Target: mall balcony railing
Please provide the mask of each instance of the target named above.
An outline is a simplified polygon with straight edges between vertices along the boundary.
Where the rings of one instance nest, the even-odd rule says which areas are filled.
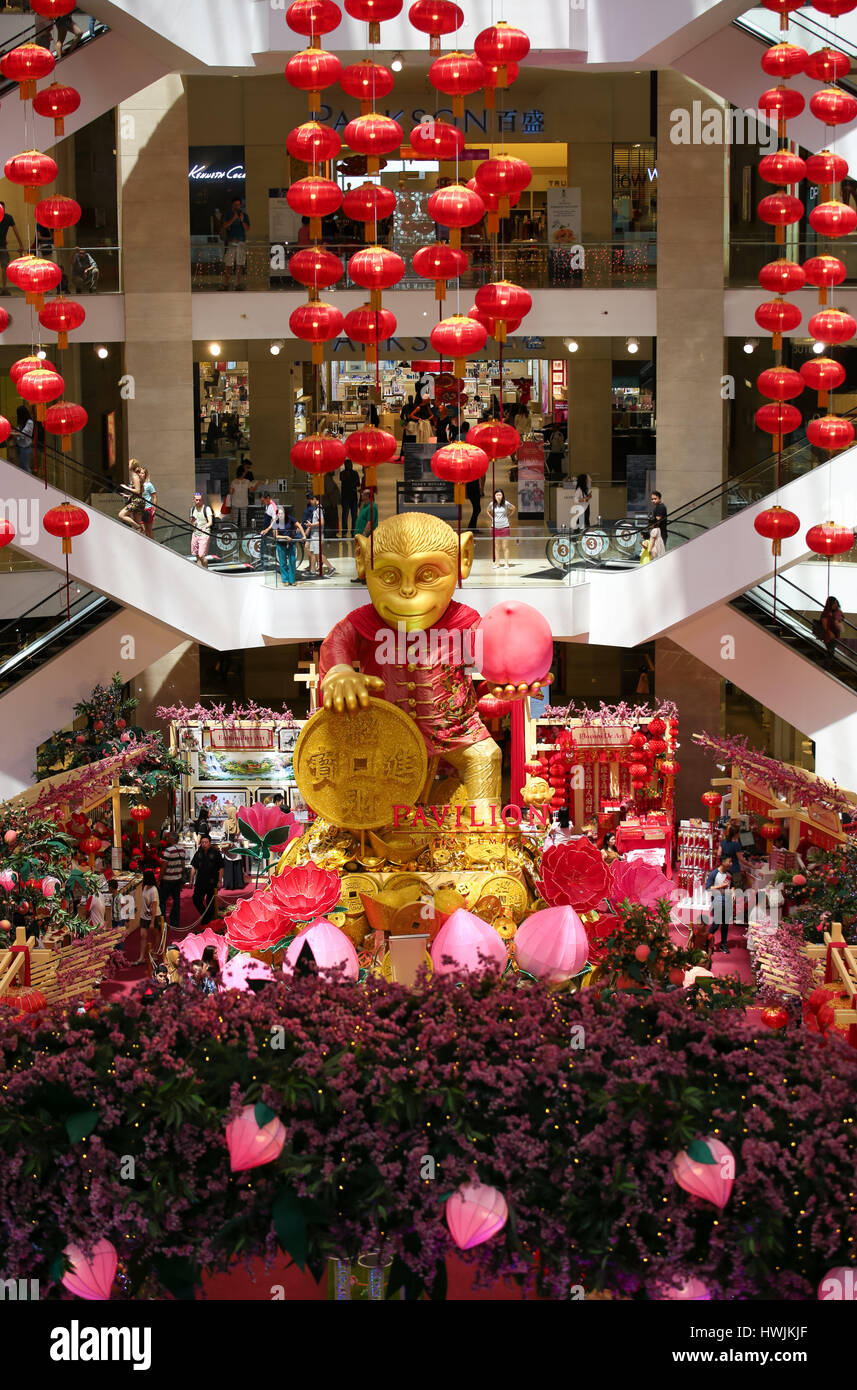
[[[857,285],[857,246],[849,239],[830,239],[817,236],[807,227],[807,235],[796,241],[787,240],[785,245],[777,246],[772,235],[768,237],[761,230],[758,238],[734,238],[730,240],[727,279],[727,288],[751,287],[758,293],[760,301],[773,296],[759,287],[758,276],[761,267],[771,261],[784,257],[802,264],[811,257],[822,254],[834,254],[846,267],[845,279],[837,289],[848,289]],[[833,290],[831,303],[836,304],[836,290]],[[800,336],[800,327],[796,336]],[[805,205],[809,206],[804,196]]]
[[[489,242],[463,243],[471,263],[461,277],[461,288],[469,292],[502,275],[529,289],[554,288],[654,288],[656,281],[656,239],[586,242],[579,245],[552,245],[543,240],[507,243],[501,258]],[[285,290],[302,292],[304,287],[289,277],[287,260],[305,244],[247,240],[242,282],[249,291]],[[219,237],[191,238],[191,277],[193,290],[214,291],[223,289],[227,276],[231,287],[236,284],[236,271],[224,269],[225,245]],[[339,256],[346,268],[343,278],[323,294],[326,299],[338,289],[360,290],[347,275],[347,262],[353,253],[367,245],[361,238],[349,241],[324,241],[324,248]],[[415,245],[402,246],[394,236],[388,243],[405,259],[408,270],[395,289],[434,291],[434,282],[415,275],[410,264]]]
[[[85,298],[95,294],[114,294],[122,291],[122,252],[118,246],[96,245],[56,247],[41,240],[32,249],[45,259],[53,260],[62,269],[63,277],[57,292]],[[0,295],[24,299],[25,292],[5,279],[0,266]],[[19,253],[16,246],[6,245],[11,258],[27,252],[27,246]],[[82,262],[77,262],[78,253],[83,253],[86,259]]]
[[[793,650],[820,666],[825,672],[853,691],[857,691],[857,627],[843,616],[839,634],[828,643],[819,622],[820,603],[786,576],[779,574],[776,581],[768,580],[732,601],[732,606]]]

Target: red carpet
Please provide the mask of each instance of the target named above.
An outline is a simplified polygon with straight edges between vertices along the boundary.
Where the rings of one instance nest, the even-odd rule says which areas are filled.
[[[317,1285],[309,1272],[303,1274],[281,1254],[270,1268],[266,1269],[261,1261],[253,1261],[249,1270],[239,1261],[229,1273],[212,1276],[203,1280],[204,1298],[217,1301],[271,1301],[275,1296],[290,1301],[325,1301],[327,1297],[327,1275]],[[479,1290],[473,1289],[473,1268],[454,1256],[447,1259],[448,1301],[522,1301],[522,1292],[514,1281],[505,1280]]]
[[[150,978],[148,965],[130,965],[125,969],[120,969],[109,981],[105,981],[100,988],[102,996],[109,999],[129,993],[141,980]],[[184,887],[181,897],[180,926],[177,932],[171,929],[167,938],[170,943],[181,941],[193,924],[197,923],[199,912],[194,904],[190,888]],[[252,884],[241,890],[224,890],[217,896],[221,906],[230,905],[252,895],[254,888]],[[140,948],[140,936],[138,928],[125,939],[124,952],[130,962],[137,958]],[[216,932],[222,930],[222,919],[215,919],[208,925]],[[192,930],[205,930],[204,926],[194,926]]]

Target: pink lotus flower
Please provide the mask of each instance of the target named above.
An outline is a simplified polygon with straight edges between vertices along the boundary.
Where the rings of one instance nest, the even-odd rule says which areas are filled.
[[[710,1135],[703,1140],[695,1140],[675,1156],[672,1166],[672,1173],[675,1180],[685,1191],[722,1209],[729,1200],[735,1175],[735,1160],[730,1148],[714,1136]]]
[[[588,941],[585,929],[577,913],[569,906],[550,908],[537,912],[525,920],[518,929],[514,941],[515,956],[521,969],[547,984],[557,984],[568,980],[581,971],[587,960]]]
[[[278,1158],[285,1143],[286,1129],[282,1122],[275,1116],[261,1127],[256,1119],[255,1106],[247,1105],[226,1126],[226,1138],[230,1156],[230,1167],[232,1172],[241,1172],[270,1163]]]
[[[293,821],[293,815],[284,813],[280,807],[257,802],[250,806],[237,808],[237,816],[242,826],[246,837],[266,851],[284,844],[288,841]]]
[[[461,971],[476,972],[491,969],[502,971],[508,963],[506,947],[494,927],[462,908],[458,908],[449,916],[435,936],[431,946],[431,954],[434,970],[439,974]]]
[[[235,956],[227,962],[221,973],[221,983],[224,988],[242,991],[250,991],[250,981],[270,981],[274,979],[273,971],[268,964],[251,956],[242,953]]]
[[[78,1244],[69,1244],[63,1252],[72,1267],[63,1275],[60,1283],[76,1297],[92,1301],[105,1301],[109,1299],[118,1263],[118,1254],[112,1243],[105,1238],[97,1242],[88,1255]]]
[[[10,894],[15,888],[18,881],[18,876],[14,871],[8,870],[3,870],[0,874],[0,888]]]
[[[291,923],[286,915],[274,900],[271,892],[259,890],[252,897],[242,900],[227,919],[226,938],[228,944],[238,950],[247,951],[261,951],[270,949],[290,931]]]
[[[475,1181],[463,1184],[447,1200],[445,1210],[447,1223],[454,1242],[459,1249],[470,1249],[490,1239],[504,1227],[508,1218],[508,1207],[504,1196],[497,1188]]]
[[[625,862],[617,860],[609,867],[610,880],[609,895],[614,905],[622,902],[627,898],[631,904],[641,904],[647,907],[654,907],[659,899],[672,897],[674,886],[671,880],[667,879],[662,871],[647,864],[635,861]]]
[[[600,851],[585,839],[549,847],[542,856],[541,867],[542,880],[540,885],[542,895],[551,906],[571,906],[580,914],[597,908],[605,896],[608,884],[608,872]]]
[[[302,866],[288,867],[280,874],[271,877],[271,889],[275,900],[281,912],[292,922],[305,921],[321,917],[339,902],[341,895],[341,882],[338,874],[334,870],[326,871],[311,862]]]
[[[287,948],[283,961],[282,969],[287,976],[293,973],[302,950],[308,946],[320,974],[338,970],[342,972],[341,978],[356,981],[359,975],[359,963],[356,951],[349,937],[332,923],[322,918],[314,921],[300,932]]]
[[[181,941],[178,948],[183,958],[189,962],[201,959],[206,948],[211,945],[215,948],[217,963],[222,972],[228,960],[228,942],[224,936],[216,934],[209,926],[202,931],[189,934]]]

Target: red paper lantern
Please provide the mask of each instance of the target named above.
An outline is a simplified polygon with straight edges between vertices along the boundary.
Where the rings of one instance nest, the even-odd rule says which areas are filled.
[[[465,483],[483,477],[488,470],[489,460],[483,450],[469,443],[458,442],[438,449],[431,458],[431,468],[437,477],[454,483],[454,500],[461,505],[465,499]]]
[[[857,323],[849,313],[835,308],[826,308],[813,315],[808,322],[808,329],[810,336],[821,342],[837,344],[846,342],[857,334]]]
[[[485,73],[485,107],[489,110],[495,110],[495,91],[500,86],[505,89],[511,86],[516,80],[519,74],[519,64],[511,62],[505,65],[483,62]],[[505,78],[501,83],[501,76]]]
[[[499,232],[500,196],[479,188],[474,177],[467,181],[466,186],[482,198],[486,211],[486,229],[490,236]],[[516,194],[508,198],[509,208],[515,207],[519,201],[521,194]]]
[[[487,340],[487,332],[483,326],[466,316],[458,314],[442,320],[431,330],[430,339],[433,346],[443,355],[453,359],[453,374],[458,377],[463,377],[465,372],[465,360],[468,353],[480,351],[484,347]]]
[[[467,255],[459,249],[453,248],[443,241],[419,248],[414,254],[412,264],[415,272],[422,278],[435,280],[435,299],[442,302],[446,296],[446,284],[448,280],[456,278],[467,268],[468,260]]]
[[[508,457],[517,450],[521,442],[519,432],[512,427],[499,421],[489,421],[472,426],[468,434],[468,442],[479,448],[492,460]]]
[[[441,50],[440,40],[442,36],[455,32],[460,28],[464,20],[463,12],[460,7],[449,0],[415,0],[408,12],[410,22],[414,28],[430,36],[429,54],[439,54]]]
[[[835,200],[830,200],[818,204],[809,214],[809,221],[814,230],[827,237],[838,237],[850,234],[857,226],[857,211],[848,205]]]
[[[296,468],[313,476],[313,494],[320,497],[323,493],[323,475],[337,470],[342,467],[347,455],[345,445],[332,436],[315,434],[306,436],[294,444],[290,452],[290,460]]]
[[[808,55],[806,50],[794,44],[783,42],[775,45],[766,50],[761,57],[761,65],[766,74],[775,78],[788,78],[796,75],[804,70]]]
[[[68,502],[64,502],[47,511],[43,518],[43,528],[48,534],[62,539],[62,553],[68,556],[72,551],[72,539],[84,533],[89,528],[89,517],[83,509]]]
[[[403,0],[344,0],[346,12],[353,18],[367,22],[369,26],[369,44],[380,44],[380,22],[395,18],[401,12],[403,5]]]
[[[465,136],[460,128],[438,117],[421,122],[410,133],[410,144],[417,157],[441,160],[454,160],[465,148]]]
[[[376,102],[392,92],[395,84],[394,74],[390,69],[367,58],[344,68],[339,79],[343,91],[349,96],[361,102],[361,114],[365,115],[371,112]]]
[[[43,17],[54,19],[71,14],[77,6],[75,0],[30,0],[30,9],[35,13]]]
[[[760,271],[758,277],[760,283],[768,292],[780,295],[791,293],[803,287],[806,279],[805,271],[798,263],[781,258],[763,266]]]
[[[759,407],[755,413],[756,426],[773,436],[773,447],[776,453],[782,446],[782,438],[784,434],[789,433],[798,428],[802,422],[802,417],[800,412],[796,407],[780,402],[770,404]]]
[[[14,526],[5,518],[0,517],[0,549],[14,541],[16,533]],[[11,432],[11,425],[9,425],[9,432]],[[6,424],[10,424],[7,420]],[[8,439],[8,432],[6,436]]]
[[[369,470],[393,459],[397,454],[399,446],[395,436],[389,432],[372,426],[368,426],[349,434],[347,444],[347,453],[354,463]]]
[[[35,210],[35,221],[41,225],[52,228],[55,234],[54,239],[59,248],[64,245],[64,229],[77,224],[82,216],[81,206],[74,199],[60,195],[55,195],[37,202]]]
[[[310,226],[310,236],[314,239],[320,238],[322,218],[333,214],[341,205],[343,201],[342,191],[334,181],[316,176],[309,176],[293,183],[287,190],[287,202],[292,209],[301,215],[309,218]]]
[[[341,10],[334,0],[295,0],[286,11],[286,23],[291,30],[311,40],[311,46],[315,46],[316,39],[335,30],[341,22]]]
[[[343,133],[344,141],[348,147],[367,156],[367,173],[378,173],[380,166],[380,156],[399,149],[404,138],[402,129],[398,122],[387,116],[370,113],[356,118],[347,124]]]
[[[342,211],[349,219],[364,223],[364,232],[366,240],[373,243],[377,241],[376,227],[378,222],[391,215],[396,205],[396,196],[393,191],[379,184],[365,183],[346,193],[342,203]]]
[[[483,188],[490,194],[499,199],[499,213],[501,217],[508,217],[510,209],[510,197],[519,196],[529,185],[532,179],[532,171],[528,163],[524,160],[508,156],[501,156],[481,162],[474,175],[478,193],[482,193]]]
[[[701,795],[701,801],[708,808],[709,814],[709,820],[712,822],[716,819],[717,811],[721,804],[722,798],[720,793],[712,789],[705,792]]]
[[[768,224],[777,227],[783,227],[800,221],[805,209],[801,200],[793,195],[782,193],[775,193],[765,197],[758,203],[758,212],[761,220]]]
[[[9,370],[9,376],[16,388],[20,380],[29,370],[45,369],[53,372],[57,371],[55,365],[46,358],[41,359],[33,355],[17,360]]]
[[[781,554],[781,541],[796,534],[800,529],[800,519],[793,513],[779,506],[775,506],[761,512],[754,520],[754,528],[758,534],[772,541],[772,555],[777,556]]]
[[[779,185],[788,185],[797,183],[806,177],[806,166],[804,160],[797,155],[788,150],[779,150],[762,158],[759,164],[759,172],[762,178],[767,182]]]
[[[857,0],[812,0],[813,7],[820,12],[832,17],[838,17],[854,10],[857,6]]]
[[[853,441],[855,432],[853,424],[849,420],[833,415],[829,415],[808,421],[806,432],[810,443],[829,452],[837,452],[849,447]]]
[[[827,148],[815,154],[810,156],[805,160],[808,180],[825,188],[847,176],[848,172],[848,163],[843,157],[832,152]]]
[[[6,161],[4,168],[5,176],[11,182],[24,187],[25,202],[35,204],[37,200],[38,188],[55,181],[59,168],[52,158],[35,150],[31,150],[17,155]]]
[[[338,308],[320,301],[311,301],[306,304],[298,306],[290,315],[289,326],[295,337],[312,344],[311,361],[318,366],[324,359],[324,343],[338,336],[343,326],[343,315]]]
[[[757,387],[761,394],[775,401],[786,401],[797,397],[804,390],[805,382],[798,372],[789,368],[778,366],[763,371],[757,379]]]
[[[788,1011],[783,1006],[767,1006],[761,1010],[760,1016],[760,1020],[765,1026],[777,1031],[787,1026],[789,1019]]]
[[[20,1014],[32,1014],[38,1012],[47,1007],[48,1003],[46,996],[37,989],[29,987],[5,992],[0,998],[0,1005],[4,1005],[17,1010]]]
[[[845,53],[830,46],[826,46],[807,56],[803,69],[808,77],[821,82],[832,83],[845,76],[851,71],[851,61]]]
[[[474,225],[485,215],[485,204],[479,195],[462,184],[451,184],[437,191],[430,196],[427,202],[428,215],[433,221],[450,229],[450,245],[457,249],[460,248],[461,228]]]
[[[857,115],[857,98],[842,89],[834,87],[826,87],[812,95],[810,102],[810,110],[815,117],[829,126],[843,125],[854,120]]]
[[[382,308],[378,309],[367,303],[349,312],[344,318],[344,332],[351,339],[365,345],[366,359],[370,362],[377,361],[379,343],[383,342],[395,335],[397,328],[397,320],[395,314],[388,309]]]
[[[344,275],[344,265],[338,257],[322,247],[306,247],[290,257],[288,264],[289,273],[294,280],[308,288],[310,300],[317,300],[319,291],[328,288],[337,282]]]
[[[45,421],[47,403],[60,397],[63,393],[65,385],[63,378],[57,372],[40,367],[24,373],[16,384],[18,392],[22,399],[36,405],[37,420]]]
[[[30,100],[35,97],[37,90],[37,82],[51,73],[55,66],[55,60],[49,49],[33,42],[29,42],[11,50],[0,59],[0,72],[7,78],[20,84],[19,96],[21,100]]]
[[[500,320],[482,310],[475,305],[468,310],[468,317],[473,319],[484,327],[488,335],[499,341],[501,333],[505,335],[502,341],[507,341],[509,336],[515,333],[523,320],[517,319],[508,319]]]
[[[805,538],[807,546],[813,553],[827,557],[846,553],[854,546],[855,534],[850,527],[831,521],[814,525],[807,530]]]
[[[373,308],[381,308],[381,292],[397,284],[405,274],[406,266],[401,256],[385,247],[376,245],[356,251],[347,264],[350,279],[357,285],[371,291],[370,302]]]
[[[54,120],[54,134],[61,137],[65,132],[65,117],[72,114],[79,109],[81,102],[80,94],[74,87],[56,82],[36,93],[33,99],[33,109],[39,116]]]
[[[779,124],[794,118],[801,114],[805,106],[805,100],[801,93],[791,88],[780,85],[763,93],[759,99],[759,109],[769,116],[777,119]]]
[[[44,304],[44,296],[47,291],[57,288],[62,278],[61,269],[55,262],[34,256],[28,256],[10,264],[16,265],[17,281],[18,286],[25,291],[26,302],[40,310]]]
[[[0,414],[0,444],[6,443],[12,432],[12,427],[10,422]]]
[[[55,299],[47,303],[39,313],[39,321],[43,327],[58,334],[58,349],[65,350],[68,346],[68,333],[80,327],[86,319],[86,312],[82,305],[59,294]]]
[[[769,10],[779,14],[784,18],[791,11],[801,8],[806,2],[806,0],[762,0],[762,5]]]
[[[498,69],[497,85],[502,88],[508,85],[508,65],[520,63],[527,55],[530,48],[530,41],[524,31],[503,21],[484,29],[477,37],[474,46],[476,55],[481,62],[496,65]]]
[[[452,109],[454,117],[462,118],[464,114],[463,97],[484,88],[485,72],[481,62],[475,55],[456,51],[436,59],[429,67],[429,80],[436,90],[452,98]]]
[[[288,153],[297,159],[310,165],[315,169],[321,163],[335,157],[339,152],[342,142],[338,133],[332,128],[317,121],[308,121],[290,131],[286,140],[286,146]]]
[[[774,351],[781,347],[781,333],[795,329],[801,322],[802,316],[799,307],[778,298],[761,304],[755,310],[755,319],[759,327],[773,334],[772,345]]]
[[[61,452],[69,452],[71,447],[71,435],[80,431],[86,426],[88,419],[87,411],[79,405],[69,402],[61,401],[47,409],[45,420],[45,428],[49,433],[61,436]]]
[[[297,89],[307,92],[310,114],[317,113],[320,108],[320,94],[323,89],[337,81],[341,77],[342,65],[339,59],[333,54],[321,49],[308,48],[292,56],[285,65],[285,75],[288,82]]]
[[[818,402],[820,407],[827,407],[829,400],[828,392],[835,389],[846,379],[846,372],[842,364],[830,358],[813,356],[799,368],[800,375],[810,387],[818,392]]]
[[[479,288],[475,296],[476,308],[497,321],[498,341],[504,341],[506,336],[506,326],[510,320],[519,323],[532,307],[532,298],[528,291],[509,281],[492,282]]]
[[[806,260],[803,266],[803,270],[808,283],[825,291],[824,296],[819,296],[820,302],[826,302],[826,290],[841,283],[846,277],[846,268],[842,261],[830,254],[823,254]]]
[[[11,318],[5,309],[0,309],[0,335],[4,332],[11,322]]]
[[[660,763],[659,770],[662,776],[666,778],[673,778],[677,776],[680,771],[680,765],[675,759],[665,759]]]

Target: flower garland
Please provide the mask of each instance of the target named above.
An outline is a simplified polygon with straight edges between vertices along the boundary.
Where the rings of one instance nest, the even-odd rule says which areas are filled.
[[[815,803],[824,803],[837,810],[853,807],[854,803],[850,794],[843,791],[834,783],[815,778],[748,745],[745,736],[720,737],[705,732],[693,735],[693,740],[712,755],[717,762],[728,764],[734,763],[745,777],[765,783],[790,804],[809,805]]]
[[[68,803],[79,803],[89,800],[103,790],[106,794],[116,774],[130,769],[156,755],[159,743],[159,734],[150,734],[144,739],[133,742],[125,749],[83,769],[57,786],[46,787],[34,803],[21,810],[24,819],[55,816]]]
[[[766,918],[762,922],[750,924],[747,936],[748,950],[756,979],[759,1002],[764,1005],[782,1004],[795,1006],[812,990],[814,981],[812,964],[805,953],[803,924],[793,919],[781,919],[773,933],[770,920]]]
[[[273,723],[297,728],[297,723],[289,709],[284,706],[278,711],[251,701],[245,706],[239,706],[233,701],[232,710],[228,711],[225,704],[204,705],[199,702],[192,706],[186,706],[182,704],[158,707],[156,713],[159,719],[182,726],[194,723],[215,724],[230,728],[240,722]]]
[[[579,705],[572,701],[566,706],[547,706],[538,719],[578,719],[582,725],[589,726],[595,724],[616,724],[645,725],[658,716],[665,721],[678,718],[678,706],[672,701],[664,701],[652,706],[641,704],[630,704],[623,701],[615,705],[611,705],[601,702],[597,710],[585,705]]]

